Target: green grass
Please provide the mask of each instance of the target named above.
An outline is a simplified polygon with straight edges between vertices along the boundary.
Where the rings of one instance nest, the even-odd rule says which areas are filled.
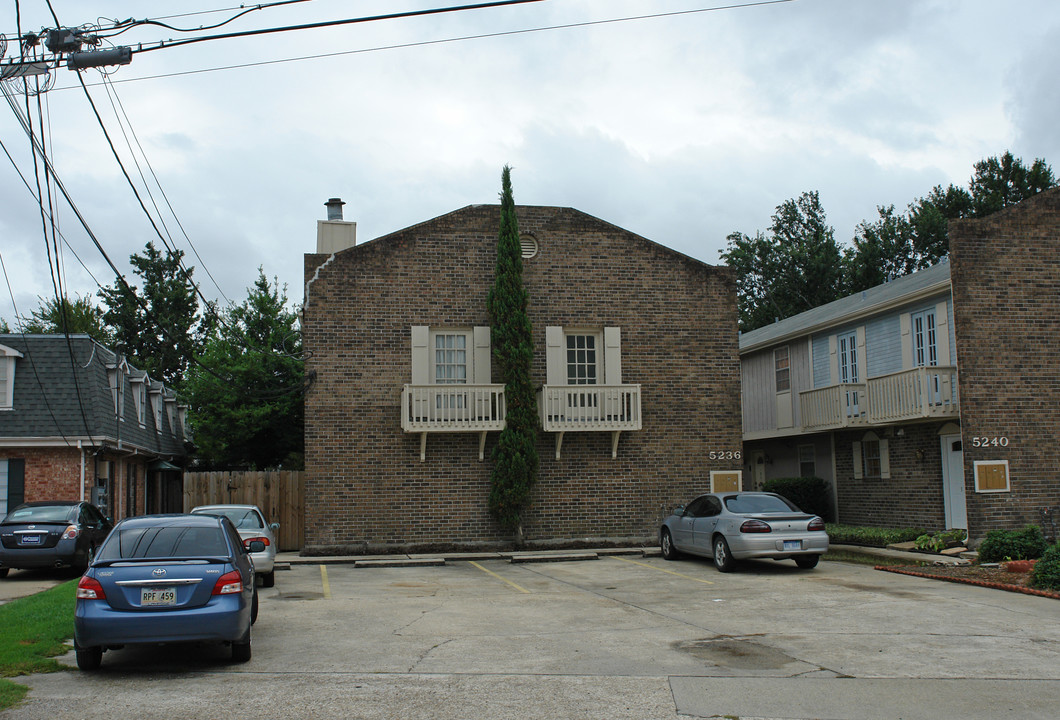
[[[73,580],[35,595],[18,599],[0,606],[0,678],[6,678],[33,673],[53,672],[67,668],[52,658],[68,653],[69,647],[64,642],[73,636],[73,610],[77,581]],[[28,691],[26,687],[8,680],[0,679],[0,710],[10,707],[20,701]]]

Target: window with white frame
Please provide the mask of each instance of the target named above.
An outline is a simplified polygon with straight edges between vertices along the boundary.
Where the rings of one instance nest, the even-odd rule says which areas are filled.
[[[858,479],[865,478],[877,478],[886,479],[890,478],[889,447],[889,441],[885,438],[881,438],[871,431],[865,434],[860,441],[854,442],[852,449],[854,477]]]
[[[467,384],[469,375],[468,370],[469,361],[468,352],[468,333],[462,332],[435,331],[433,335],[433,383],[438,384]]]
[[[837,335],[837,348],[839,380],[840,384],[859,384],[858,357],[858,340],[856,331]],[[860,405],[860,392],[856,389],[845,391],[845,411],[847,417],[856,417],[861,414]]]
[[[123,365],[118,365],[108,369],[108,377],[114,405],[115,415],[120,419],[124,420],[125,390],[125,374]]]
[[[144,377],[131,379],[133,390],[134,404],[137,420],[141,427],[145,426],[146,422],[146,412],[147,398],[146,387],[148,378]]]
[[[936,331],[936,318],[934,309],[911,314],[911,327],[913,343],[913,365],[917,367],[932,366],[938,365],[938,357]]]
[[[788,345],[774,349],[775,381],[777,393],[782,392],[790,391],[791,387],[790,382],[790,358]]]
[[[566,353],[567,385],[593,385],[598,384],[599,378],[598,335],[594,333],[565,333]]]
[[[14,383],[17,358],[23,357],[22,353],[9,347],[0,344],[0,410],[13,408]]]

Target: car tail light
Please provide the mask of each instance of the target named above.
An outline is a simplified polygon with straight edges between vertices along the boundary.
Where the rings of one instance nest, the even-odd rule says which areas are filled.
[[[218,595],[238,593],[242,592],[243,588],[241,574],[237,571],[232,571],[223,575],[218,579],[212,592],[212,595]]]
[[[268,538],[264,536],[249,538],[243,541],[244,548],[248,550],[252,542],[259,541],[263,543],[267,547],[271,544]]]
[[[72,524],[67,527],[62,536],[62,539],[65,540],[75,539],[79,536],[80,532],[80,526]]]
[[[814,517],[809,523],[807,529],[811,531],[821,531],[825,529],[825,524],[822,518],[818,517]]]
[[[740,527],[740,532],[745,533],[770,533],[772,530],[771,526],[764,522],[759,520],[752,519],[744,522]]]
[[[92,600],[90,599],[101,600],[106,599],[105,593],[100,583],[93,578],[85,576],[81,578],[78,584],[76,594],[76,599]]]

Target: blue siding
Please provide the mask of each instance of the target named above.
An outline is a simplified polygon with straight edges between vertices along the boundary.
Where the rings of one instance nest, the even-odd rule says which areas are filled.
[[[870,378],[897,372],[902,369],[901,346],[900,314],[890,314],[871,319],[866,324],[866,374]]]

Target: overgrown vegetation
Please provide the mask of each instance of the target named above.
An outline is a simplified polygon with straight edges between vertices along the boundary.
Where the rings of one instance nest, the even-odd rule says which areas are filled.
[[[925,529],[913,528],[888,528],[868,527],[834,524],[826,524],[826,531],[829,535],[830,543],[868,546],[873,547],[885,547],[890,544],[913,541],[925,533]]]
[[[988,533],[977,549],[980,563],[989,563],[1010,560],[1025,560],[1041,558],[1048,545],[1040,528],[1031,524],[1019,530],[993,530]]]
[[[54,672],[67,667],[52,659],[69,651],[65,641],[73,635],[73,610],[77,581],[73,580],[32,596],[18,599],[0,606],[0,677],[5,678],[34,673]],[[22,699],[26,692],[26,687],[0,678],[0,710],[10,707]]]
[[[1031,584],[1036,588],[1052,590],[1060,590],[1060,541],[1046,549],[1045,551],[1035,564],[1031,576]]]
[[[959,528],[955,528],[942,531],[927,533],[916,538],[916,549],[934,552],[938,553],[950,547],[955,547],[963,543],[967,537],[967,530]]]
[[[762,487],[764,491],[778,494],[788,499],[803,511],[819,516],[827,522],[832,520],[832,505],[830,497],[828,483],[818,477],[791,477],[767,480]]]

